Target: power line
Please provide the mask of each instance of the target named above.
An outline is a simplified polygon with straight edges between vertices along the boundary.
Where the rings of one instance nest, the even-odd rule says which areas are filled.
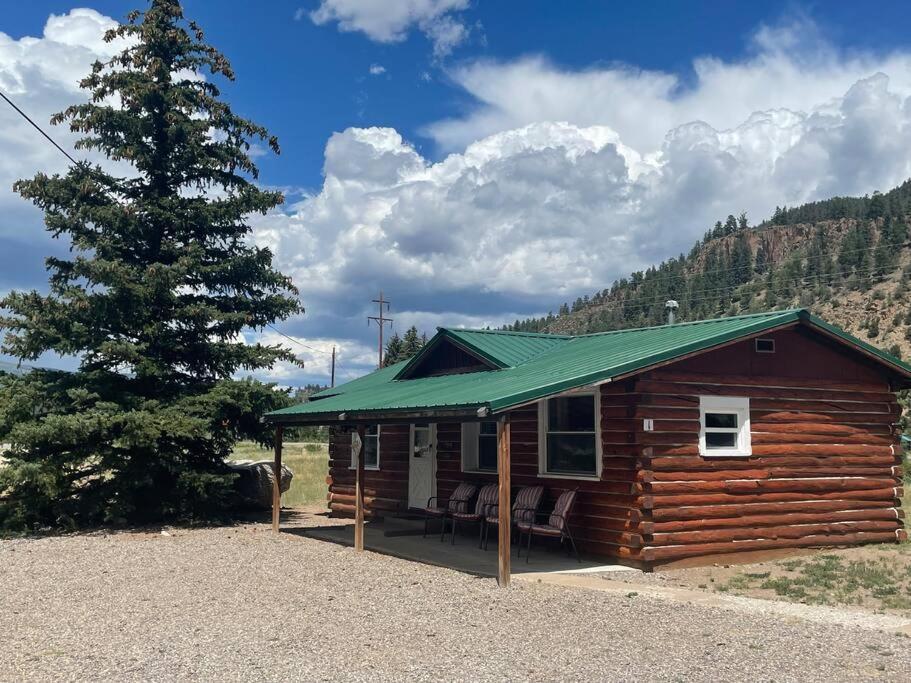
[[[7,95],[0,91],[0,96],[44,137],[68,159],[75,165],[79,163],[33,120],[8,97]]]

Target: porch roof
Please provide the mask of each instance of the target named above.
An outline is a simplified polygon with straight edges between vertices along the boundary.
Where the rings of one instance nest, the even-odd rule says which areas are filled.
[[[425,348],[431,348],[439,337],[456,339],[466,348],[482,356],[498,369],[409,379],[396,379],[413,360],[399,363],[315,395],[308,402],[269,413],[265,419],[277,423],[299,423],[322,424],[389,419],[421,413],[431,415],[476,418],[482,408],[493,414],[557,393],[626,376],[698,352],[791,325],[805,325],[865,355],[905,383],[911,382],[911,367],[895,357],[861,341],[801,309],[781,311],[576,336],[513,333],[509,332],[441,329]]]

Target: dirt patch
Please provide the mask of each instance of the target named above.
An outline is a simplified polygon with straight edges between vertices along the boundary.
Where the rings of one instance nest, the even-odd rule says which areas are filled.
[[[661,585],[807,604],[846,607],[867,611],[911,617],[911,542],[809,552],[799,556],[751,564],[715,564],[711,566],[674,569],[648,574],[615,574],[605,578],[635,584]]]

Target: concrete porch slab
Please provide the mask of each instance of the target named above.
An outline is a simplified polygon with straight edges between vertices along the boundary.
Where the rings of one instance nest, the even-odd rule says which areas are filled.
[[[364,549],[417,562],[444,567],[478,575],[495,577],[497,573],[497,545],[495,537],[491,538],[487,550],[479,549],[477,528],[457,535],[453,546],[448,532],[444,542],[440,541],[439,526],[433,522],[428,536],[423,538],[423,521],[389,518],[365,522]],[[640,570],[624,566],[588,560],[583,557],[581,563],[557,549],[555,543],[549,539],[535,539],[530,559],[526,562],[524,546],[520,558],[514,545],[512,551],[512,574],[578,574],[623,571],[636,572]],[[293,532],[312,538],[351,546],[354,542],[354,524],[349,523],[340,525],[296,528]]]

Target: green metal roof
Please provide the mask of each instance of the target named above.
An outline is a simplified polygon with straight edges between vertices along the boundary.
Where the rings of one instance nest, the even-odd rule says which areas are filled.
[[[392,415],[396,412],[435,410],[476,410],[482,408],[497,412],[553,394],[626,375],[692,353],[708,349],[724,343],[791,324],[804,324],[841,340],[887,366],[896,374],[911,380],[911,367],[898,359],[857,339],[800,309],[569,337],[561,335],[524,335],[508,332],[476,331],[441,329],[434,339],[444,335],[461,340],[466,347],[476,349],[495,361],[496,370],[410,379],[394,379],[406,364],[390,366],[335,389],[325,391],[306,403],[271,413],[266,417],[274,421],[312,421],[324,416],[334,423],[341,413]]]

